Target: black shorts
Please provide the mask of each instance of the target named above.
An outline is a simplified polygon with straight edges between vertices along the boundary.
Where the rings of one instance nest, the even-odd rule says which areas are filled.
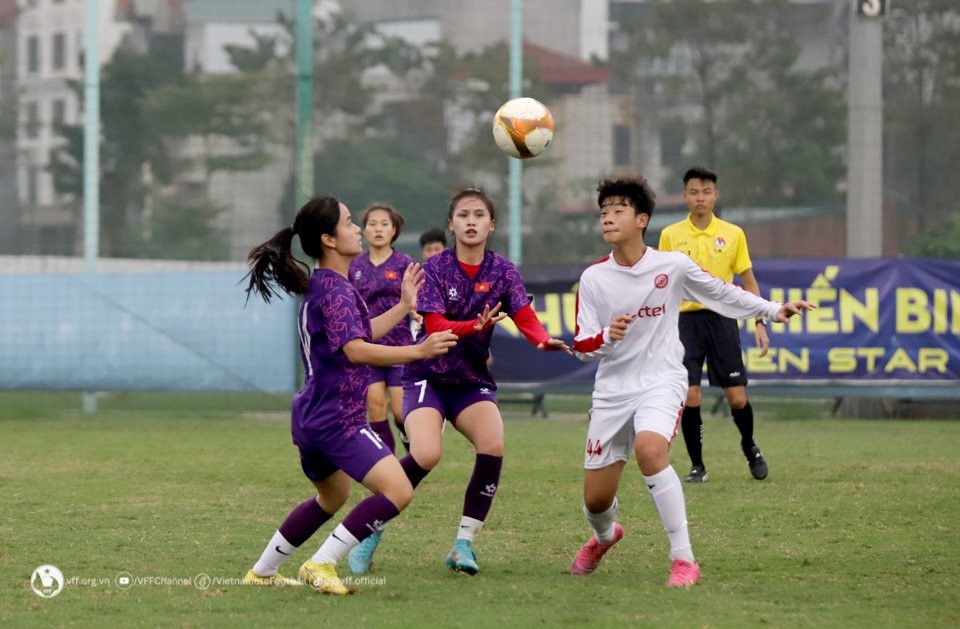
[[[701,386],[704,360],[706,360],[710,385],[724,388],[747,385],[747,379],[741,352],[740,336],[737,321],[708,310],[679,313],[679,335],[684,347],[684,364],[688,373],[688,385]]]

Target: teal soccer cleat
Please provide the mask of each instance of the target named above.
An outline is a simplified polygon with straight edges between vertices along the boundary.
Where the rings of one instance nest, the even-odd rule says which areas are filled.
[[[364,574],[368,573],[372,564],[373,555],[381,540],[382,535],[382,531],[379,531],[366,538],[357,546],[350,550],[348,557],[348,564],[350,569],[353,574]]]
[[[476,554],[470,541],[465,539],[457,539],[452,550],[445,560],[446,567],[455,572],[463,572],[470,575],[476,575],[479,571],[479,567],[476,561]]]

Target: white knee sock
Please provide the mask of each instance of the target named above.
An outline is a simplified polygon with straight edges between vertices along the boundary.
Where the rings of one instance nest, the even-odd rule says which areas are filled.
[[[473,542],[477,533],[481,530],[484,522],[467,516],[462,516],[456,539],[465,539],[471,542]]]
[[[345,528],[343,524],[339,524],[310,560],[317,563],[329,563],[335,565],[346,556],[351,549],[359,544],[358,540]]]
[[[609,543],[614,539],[615,531],[615,521],[618,505],[617,499],[615,497],[612,505],[605,511],[598,513],[591,513],[584,504],[583,508],[583,512],[594,531],[598,539],[602,543]]]
[[[297,549],[289,543],[279,531],[276,531],[257,562],[252,569],[255,574],[265,577],[274,575],[283,561]]]
[[[694,561],[688,530],[684,496],[681,482],[673,467],[668,465],[665,469],[652,476],[643,476],[650,494],[661,518],[666,533],[670,542],[672,559],[680,559],[690,562]]]

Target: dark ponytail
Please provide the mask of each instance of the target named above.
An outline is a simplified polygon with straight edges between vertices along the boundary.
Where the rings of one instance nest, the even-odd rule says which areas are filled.
[[[281,297],[278,288],[290,295],[304,295],[308,291],[310,280],[310,267],[293,256],[291,246],[295,234],[299,236],[304,253],[315,259],[322,259],[324,251],[321,241],[321,235],[335,236],[337,225],[340,219],[340,200],[331,196],[318,196],[310,199],[298,211],[293,226],[282,229],[267,241],[253,248],[247,258],[250,270],[248,274],[249,282],[246,290],[248,300],[251,293],[259,294],[268,304],[274,296]]]
[[[286,227],[278,232],[269,240],[253,248],[248,255],[247,259],[250,270],[248,274],[249,282],[246,291],[249,300],[250,293],[257,293],[268,303],[276,296],[281,296],[278,288],[289,294],[305,294],[309,285],[309,268],[293,256],[291,248],[294,232],[293,227]]]

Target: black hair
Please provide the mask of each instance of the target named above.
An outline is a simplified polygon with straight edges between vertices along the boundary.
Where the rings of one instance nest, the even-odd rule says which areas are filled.
[[[683,177],[683,182],[685,186],[692,179],[698,179],[702,181],[709,181],[715,184],[717,183],[717,175],[703,166],[694,166],[686,171]]]
[[[361,219],[361,226],[365,228],[370,214],[374,211],[380,210],[387,212],[394,228],[395,232],[390,242],[391,246],[396,241],[402,231],[404,224],[404,218],[397,210],[387,203],[378,201],[373,203],[366,208],[363,213]]]
[[[473,187],[466,187],[455,192],[450,201],[448,211],[448,220],[452,220],[455,207],[462,200],[466,198],[476,198],[481,200],[485,205],[493,221],[496,221],[496,211],[492,200],[480,189]]]
[[[310,268],[303,262],[294,257],[291,250],[293,236],[298,234],[304,253],[315,259],[322,259],[324,252],[321,235],[335,236],[340,217],[340,200],[331,196],[318,196],[310,199],[299,209],[292,226],[281,229],[268,240],[253,248],[247,256],[249,271],[246,277],[249,281],[246,290],[248,300],[251,293],[259,294],[268,304],[274,296],[280,297],[280,289],[289,294],[305,294],[309,288]]]
[[[636,213],[645,213],[652,218],[656,196],[646,179],[641,176],[619,178],[614,180],[608,179],[603,180],[597,185],[598,199],[598,207],[603,207],[605,200],[612,197],[619,197],[628,201],[630,205],[634,208]]]
[[[421,249],[428,244],[436,242],[442,243],[445,248],[447,244],[445,232],[439,228],[430,228],[422,233],[419,238],[419,242]]]

